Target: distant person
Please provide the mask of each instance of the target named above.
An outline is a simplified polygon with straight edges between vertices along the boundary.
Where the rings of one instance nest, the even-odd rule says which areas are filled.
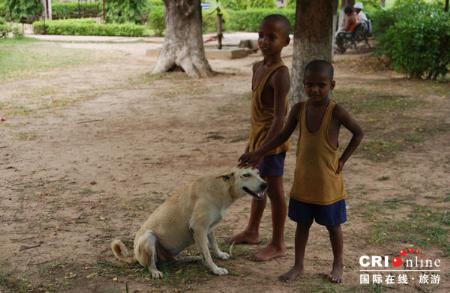
[[[362,10],[363,10],[363,4],[361,2],[357,2],[354,6],[354,10],[356,15],[357,22],[368,22],[368,19],[366,15]]]
[[[366,32],[370,34],[372,31],[372,26],[371,22],[363,11],[363,4],[359,2],[354,5],[354,10],[356,15],[356,19],[358,23],[363,23],[365,26]]]
[[[335,36],[336,40],[336,44],[338,48],[339,48],[343,47],[344,41],[345,38],[349,38],[351,35],[355,30],[358,23],[357,22],[356,16],[351,6],[346,6],[344,10],[344,18],[343,23],[340,29],[337,31]]]
[[[248,143],[245,152],[253,152],[268,141],[277,136],[283,127],[286,118],[288,105],[287,97],[290,87],[290,81],[289,70],[281,58],[281,50],[290,43],[290,23],[283,15],[273,14],[264,18],[260,24],[259,31],[258,45],[263,55],[263,60],[254,64],[253,68],[252,83],[251,118],[251,125]],[[285,142],[267,151],[259,164],[255,167],[260,170],[260,174],[268,183],[267,197],[270,198],[272,215],[272,238],[266,247],[256,252],[251,258],[255,261],[265,261],[286,255],[286,248],[284,240],[284,228],[287,210],[283,185],[283,177],[285,156],[289,145]],[[229,241],[238,244],[259,244],[259,228],[267,200],[265,196],[263,200],[253,199],[251,206],[250,217],[247,227],[240,233],[233,236]]]
[[[345,32],[350,33],[354,32],[357,24],[357,19],[352,7],[351,6],[347,6],[344,10],[344,20],[343,25],[340,30],[340,32]]]
[[[322,60],[314,60],[307,65],[304,71],[304,88],[309,100],[294,105],[291,110],[287,121],[283,129],[275,136],[253,151],[246,153],[240,157],[240,166],[255,166],[263,159],[267,152],[286,143],[294,131],[298,126],[299,132],[294,180],[290,194],[289,211],[289,218],[297,223],[295,238],[295,262],[292,268],[280,277],[280,281],[291,281],[302,275],[304,271],[304,256],[310,228],[314,221],[328,229],[334,258],[329,278],[331,282],[341,283],[343,273],[343,234],[340,226],[346,221],[346,206],[345,199],[346,195],[342,175],[344,165],[359,145],[363,136],[363,131],[358,124],[342,106],[330,99],[330,92],[334,89],[335,83],[333,76],[334,69],[330,62]],[[340,127],[343,126],[352,133],[352,138],[341,155],[338,149],[339,144],[338,140]]]

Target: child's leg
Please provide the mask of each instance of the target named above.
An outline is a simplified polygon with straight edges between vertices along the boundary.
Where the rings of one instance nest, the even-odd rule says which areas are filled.
[[[259,229],[260,223],[266,204],[267,200],[265,196],[263,200],[252,199],[251,208],[250,218],[247,226],[244,231],[240,233],[235,235],[227,241],[231,243],[240,244],[255,244],[259,243]]]
[[[271,202],[272,222],[272,239],[267,246],[258,252],[252,258],[257,261],[266,261],[276,257],[284,256],[286,251],[284,240],[284,229],[287,210],[286,204],[284,196],[283,180],[283,176],[268,176],[264,178],[268,184],[267,194]]]
[[[290,270],[279,277],[280,281],[291,281],[295,279],[303,273],[304,267],[304,260],[305,250],[309,234],[309,230],[311,225],[313,221],[312,222],[312,218],[311,221],[303,224],[298,222],[296,229],[295,240],[295,261],[294,265]]]
[[[342,232],[341,225],[337,225],[333,226],[327,226],[329,233],[331,243],[333,252],[334,259],[333,263],[332,270],[329,276],[331,281],[337,283],[342,282],[343,268],[343,236]]]

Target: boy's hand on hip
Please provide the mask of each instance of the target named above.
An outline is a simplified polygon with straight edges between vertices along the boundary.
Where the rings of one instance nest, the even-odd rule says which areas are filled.
[[[247,152],[240,156],[239,161],[238,167],[240,168],[249,167],[256,167],[262,158],[255,152]]]
[[[339,159],[338,166],[336,172],[336,174],[340,174],[342,170],[345,163],[342,159]]]

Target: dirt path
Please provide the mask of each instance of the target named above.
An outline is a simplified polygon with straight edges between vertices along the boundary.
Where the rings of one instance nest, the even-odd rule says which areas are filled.
[[[351,291],[382,290],[378,287],[359,286],[359,255],[395,254],[407,241],[377,243],[371,238],[371,217],[395,218],[408,211],[407,205],[391,210],[371,204],[395,198],[448,210],[448,194],[450,151],[448,129],[439,131],[417,143],[393,150],[394,156],[384,160],[372,160],[363,152],[356,155],[346,166],[345,175],[349,196],[348,224],[344,225],[346,265],[344,285],[332,286],[318,273],[328,273],[332,257],[326,230],[315,224],[312,229],[306,259],[308,264],[304,280],[290,284],[279,284],[277,276],[288,269],[293,260],[294,226],[288,219],[286,237],[289,245],[288,256],[259,265],[247,260],[254,247],[237,247],[233,260],[218,263],[231,270],[231,276],[213,277],[199,264],[164,268],[170,276],[162,281],[151,281],[146,271],[137,266],[128,266],[115,262],[109,247],[110,239],[118,237],[131,242],[134,232],[151,211],[177,186],[201,175],[220,171],[232,166],[244,148],[248,125],[251,64],[257,60],[257,56],[235,61],[211,61],[212,66],[221,74],[211,79],[190,80],[180,73],[156,77],[147,75],[155,61],[142,55],[146,44],[61,44],[62,48],[84,48],[102,53],[102,62],[48,71],[26,79],[1,82],[1,101],[27,104],[37,100],[62,101],[67,103],[37,109],[25,115],[16,115],[1,124],[0,161],[0,292],[11,291],[125,292],[126,283],[130,292],[184,291],[205,292],[270,292]],[[449,95],[438,92],[446,85],[431,86],[410,83],[389,72],[358,69],[360,55],[338,56],[336,66],[338,87],[343,95],[360,90],[403,96],[412,96],[424,103],[425,107],[414,107],[408,115],[424,112],[421,119],[449,124]],[[232,207],[217,232],[220,242],[245,226],[251,201],[246,197]],[[426,290],[448,292],[448,259],[439,248],[432,246],[427,250],[427,257],[442,258],[441,285],[424,288],[412,285],[395,287],[397,291]],[[389,128],[369,121],[372,116],[359,113],[356,118],[363,120],[370,133],[389,135]],[[295,156],[292,150],[288,155],[286,166],[286,191],[291,185]],[[262,225],[263,244],[270,238],[270,213],[266,211]],[[394,121],[396,116],[380,114],[379,120]]]

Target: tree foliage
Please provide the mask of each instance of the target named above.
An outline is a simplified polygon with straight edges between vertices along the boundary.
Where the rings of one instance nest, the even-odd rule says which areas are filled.
[[[150,3],[146,0],[126,0],[128,1],[120,0],[108,0],[106,3],[106,21],[110,23],[123,23],[130,22],[139,23],[147,17],[147,7]]]
[[[420,78],[435,79],[440,75],[445,76],[449,69],[450,59],[450,15],[443,11],[442,6],[436,3],[430,3],[419,0],[399,0],[392,9],[380,12],[374,19],[374,30],[379,41],[377,49],[378,53],[389,57],[395,70],[404,72],[411,78]]]
[[[13,20],[23,22],[31,22],[39,17],[43,11],[43,7],[40,0],[5,0],[5,5],[9,13],[9,17]]]

